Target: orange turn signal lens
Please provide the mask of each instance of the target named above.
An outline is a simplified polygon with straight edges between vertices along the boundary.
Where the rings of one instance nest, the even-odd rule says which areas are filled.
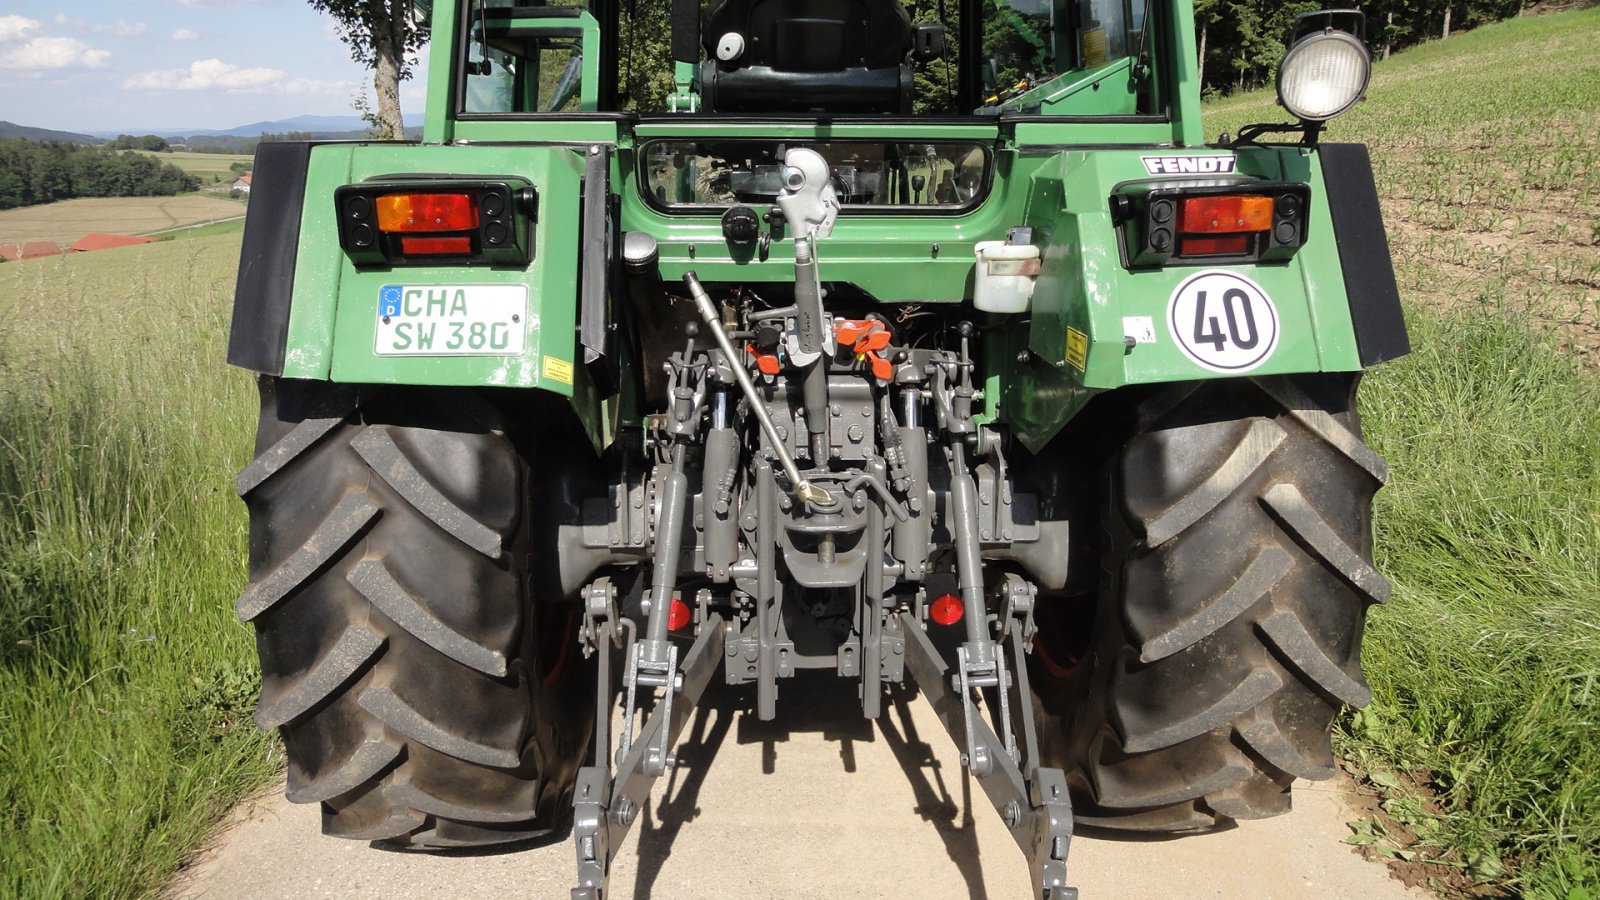
[[[478,210],[471,195],[463,193],[390,194],[378,197],[376,202],[378,226],[381,231],[405,233],[452,232],[474,230],[479,224]]]
[[[1274,203],[1271,196],[1217,195],[1184,198],[1179,230],[1183,234],[1230,234],[1268,231],[1272,228]]]

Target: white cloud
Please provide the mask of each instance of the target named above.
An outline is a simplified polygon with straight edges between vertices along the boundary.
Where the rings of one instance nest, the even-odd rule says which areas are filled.
[[[233,92],[257,92],[275,88],[282,89],[286,74],[283,70],[270,68],[243,68],[214,58],[194,62],[186,69],[158,70],[143,73],[125,81],[123,86],[127,88],[165,90],[208,90],[217,89]]]
[[[36,37],[20,45],[0,50],[0,68],[26,70],[103,67],[111,56],[109,51],[96,49],[76,39],[63,37]]]
[[[192,41],[198,40],[200,36],[196,31],[186,28],[182,28],[173,32],[169,40],[176,42]]]
[[[7,43],[22,40],[29,37],[43,26],[36,20],[16,15],[8,15],[0,17],[0,43]]]
[[[144,22],[130,23],[120,20],[111,26],[96,26],[95,31],[112,33],[119,37],[128,38],[135,38],[142,37],[148,32],[148,26]]]

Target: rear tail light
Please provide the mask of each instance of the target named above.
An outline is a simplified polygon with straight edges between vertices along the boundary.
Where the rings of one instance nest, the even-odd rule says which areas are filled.
[[[1310,192],[1306,184],[1260,182],[1232,184],[1186,185],[1170,182],[1136,182],[1111,197],[1112,211],[1118,222],[1127,266],[1131,268],[1192,264],[1271,262],[1290,258],[1306,241]]]
[[[478,211],[472,195],[464,193],[407,193],[403,194],[388,194],[378,197],[376,202],[378,227],[381,232],[409,233],[458,232],[474,230],[479,225]]]
[[[334,192],[341,246],[357,266],[386,266],[432,264],[477,264],[525,266],[531,261],[537,202],[537,192],[523,179],[459,180],[434,178],[418,181],[394,177],[340,187]]]
[[[1268,231],[1272,224],[1274,199],[1270,196],[1246,195],[1193,196],[1183,200],[1179,229],[1181,234],[1230,234]]]

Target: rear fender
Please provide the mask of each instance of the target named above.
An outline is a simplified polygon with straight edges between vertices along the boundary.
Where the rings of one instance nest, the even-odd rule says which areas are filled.
[[[1408,347],[1365,147],[1336,144],[1320,150],[1296,147],[1255,147],[1185,151],[1063,151],[1034,175],[1027,219],[1044,256],[1034,295],[1025,362],[1008,385],[1008,415],[1026,446],[1037,451],[1098,392],[1129,386],[1241,376],[1350,371],[1405,353]],[[1304,245],[1289,260],[1243,264],[1177,265],[1143,268],[1128,267],[1109,199],[1122,185],[1165,178],[1200,180],[1217,171],[1309,186],[1311,201]],[[1269,345],[1235,368],[1206,364],[1203,353],[1190,352],[1218,307],[1213,295],[1206,316],[1188,315],[1177,299],[1207,271],[1247,282],[1269,301],[1274,328]]]
[[[604,443],[598,394],[580,362],[576,334],[580,277],[580,216],[585,158],[582,150],[561,146],[266,143],[258,149],[251,210],[247,216],[229,357],[234,365],[284,377],[355,383],[536,388],[572,399],[597,445]],[[342,186],[390,176],[420,174],[519,178],[531,183],[538,194],[530,262],[525,265],[482,265],[356,266],[340,247],[334,191]],[[377,354],[380,295],[385,287],[434,288],[466,285],[519,285],[528,287],[529,311],[524,353],[509,355],[449,356],[398,356]]]

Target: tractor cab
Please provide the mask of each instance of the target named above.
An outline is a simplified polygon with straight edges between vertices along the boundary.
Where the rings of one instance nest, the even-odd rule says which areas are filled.
[[[451,113],[464,118],[590,113],[671,113],[772,118],[1046,115],[1089,116],[1153,114],[1161,111],[1152,62],[1168,53],[1156,44],[1171,40],[1140,0],[1005,0],[994,5],[976,0],[936,0],[909,7],[893,0],[719,0],[704,14],[695,0],[619,3],[603,0],[587,5],[520,5],[494,0],[469,0],[435,17],[434,35],[451,34],[452,65],[438,83],[455,99]]]

